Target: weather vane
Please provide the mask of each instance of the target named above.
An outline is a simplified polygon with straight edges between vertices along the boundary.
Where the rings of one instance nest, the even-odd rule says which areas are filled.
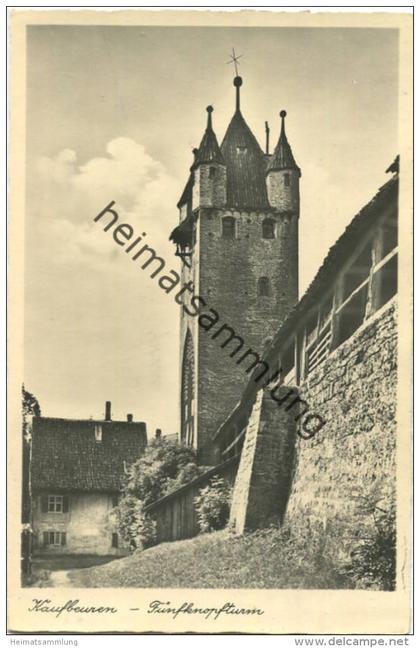
[[[243,55],[236,56],[234,48],[232,48],[232,53],[230,56],[231,60],[226,63],[228,64],[233,63],[235,68],[235,75],[238,76],[238,70],[239,60]]]

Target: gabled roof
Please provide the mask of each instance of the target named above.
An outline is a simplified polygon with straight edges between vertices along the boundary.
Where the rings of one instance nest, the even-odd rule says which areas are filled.
[[[281,119],[281,131],[279,140],[267,168],[267,172],[271,170],[278,170],[291,169],[300,170],[295,161],[289,142],[288,142],[285,130],[285,123],[286,111],[282,110],[280,113]]]
[[[34,417],[32,432],[32,450],[31,483],[33,491],[49,490],[62,491],[76,491],[93,492],[98,491],[115,492],[120,490],[126,467],[138,459],[144,450],[147,443],[145,423],[108,421],[72,420],[56,418]],[[102,426],[102,441],[95,441],[95,426]]]
[[[265,156],[256,139],[238,109],[234,115],[229,125],[222,143],[221,148],[227,169],[227,207],[258,209],[269,209],[270,207],[267,195],[265,176],[266,163]]]

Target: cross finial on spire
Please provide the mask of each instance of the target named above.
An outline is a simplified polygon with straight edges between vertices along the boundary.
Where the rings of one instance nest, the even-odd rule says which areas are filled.
[[[242,84],[242,78],[238,74],[238,70],[239,60],[243,55],[236,56],[234,48],[232,48],[231,60],[226,63],[228,64],[233,63],[235,67],[234,85],[236,88],[236,109],[239,113],[240,109],[240,87]]]
[[[234,48],[232,48],[232,53],[230,56],[231,60],[226,63],[229,64],[233,63],[235,68],[235,74],[236,78],[238,76],[238,72],[239,58],[241,58],[243,55],[236,56]]]

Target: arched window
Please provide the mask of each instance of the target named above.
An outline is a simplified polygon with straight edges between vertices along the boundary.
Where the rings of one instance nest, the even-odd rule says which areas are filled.
[[[262,226],[262,234],[263,238],[267,239],[271,239],[275,238],[275,221],[271,219],[268,218],[263,221]]]
[[[185,340],[182,365],[181,398],[181,442],[189,446],[194,446],[194,390],[194,353],[192,336],[188,328]]]
[[[260,277],[258,281],[257,288],[258,297],[259,296],[269,296],[270,294],[270,282],[268,277]]]
[[[222,237],[225,238],[235,238],[235,220],[233,217],[227,216],[222,219]]]

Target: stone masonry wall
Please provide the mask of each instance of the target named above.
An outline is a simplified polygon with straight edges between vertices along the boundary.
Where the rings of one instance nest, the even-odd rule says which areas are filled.
[[[297,437],[295,472],[286,517],[292,522],[300,517],[326,524],[331,520],[341,518],[353,519],[355,513],[356,497],[365,496],[378,484],[392,489],[395,485],[397,349],[396,302],[390,302],[371,318],[348,340],[332,353],[322,365],[310,375],[309,380],[300,387],[300,394],[310,405],[311,411],[321,416],[327,422],[311,440],[305,440]]]
[[[230,523],[237,533],[242,533],[246,530],[256,529],[272,521],[281,522],[286,506],[289,493],[296,433],[296,423],[287,411],[276,403],[267,391],[259,390],[249,422],[234,487],[230,516]],[[291,390],[284,388],[278,394],[282,396]]]
[[[221,207],[226,204],[226,166],[214,163],[212,165],[206,164],[200,165],[194,172],[195,177],[192,195],[192,209],[194,210],[199,207]]]
[[[267,191],[270,204],[277,209],[281,211],[292,211],[299,214],[299,172],[295,170],[278,170],[276,171],[270,171],[267,176]],[[285,179],[286,174],[290,177],[289,185],[286,184]]]
[[[200,250],[199,289],[208,306],[202,312],[214,309],[220,314],[220,320],[208,332],[198,327],[197,388],[197,418],[201,462],[214,463],[218,459],[211,454],[213,446],[211,437],[236,404],[249,377],[246,370],[252,362],[252,357],[238,366],[235,361],[241,356],[240,352],[233,358],[228,356],[235,349],[234,341],[224,349],[220,348],[228,334],[223,332],[217,339],[212,339],[212,334],[224,323],[232,327],[244,340],[243,352],[250,347],[260,354],[267,337],[272,337],[297,300],[297,226],[297,216],[292,219],[272,212],[254,212],[222,210],[203,210],[200,214]],[[233,216],[236,220],[236,239],[222,238],[222,219],[226,216]],[[266,239],[262,238],[262,222],[268,217],[276,220],[276,239]],[[264,276],[270,279],[271,291],[270,296],[258,296],[257,291],[258,279]]]
[[[249,421],[233,493],[230,523],[238,533],[267,525],[274,519],[286,520],[296,528],[316,526],[326,528],[330,521],[345,522],[354,532],[356,521],[356,506],[378,486],[384,491],[392,492],[395,486],[397,341],[395,314],[395,303],[390,303],[368,321],[348,340],[335,350],[297,391],[310,407],[308,414],[318,414],[325,422],[312,439],[301,438],[297,421],[298,411],[294,405],[287,411],[288,405],[294,401],[291,396],[280,405],[272,399],[269,389],[259,391]],[[279,401],[290,391],[290,386],[276,387],[276,396]]]

